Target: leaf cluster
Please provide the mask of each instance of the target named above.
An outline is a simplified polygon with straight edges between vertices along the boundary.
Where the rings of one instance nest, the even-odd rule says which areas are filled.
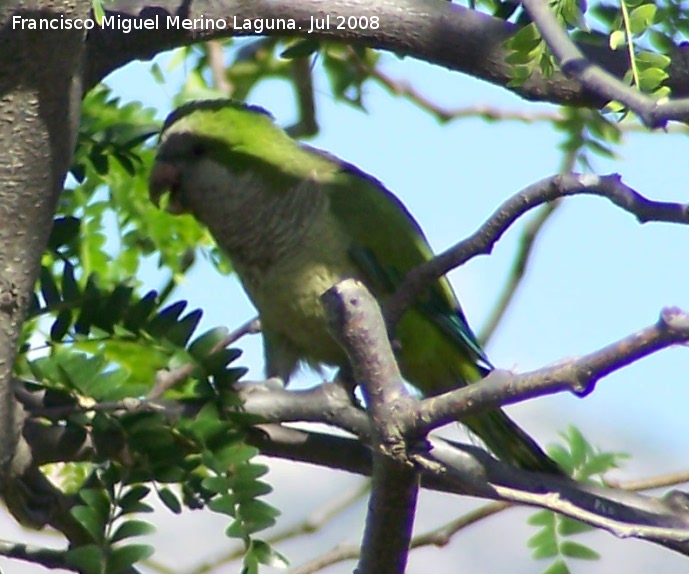
[[[535,512],[528,520],[530,525],[538,527],[538,532],[529,539],[528,546],[532,549],[534,558],[542,560],[549,559],[553,561],[543,570],[543,574],[570,574],[569,560],[598,560],[601,555],[590,547],[572,538],[577,535],[592,531],[593,527],[568,517],[562,516],[546,510]],[[604,473],[619,467],[619,462],[627,456],[622,453],[604,452],[591,445],[576,427],[570,426],[562,436],[564,443],[553,446],[549,449],[549,454],[567,474],[580,481],[601,481]]]
[[[148,500],[154,493],[171,512],[203,508],[232,516],[227,534],[245,542],[245,572],[255,572],[258,564],[285,560],[255,534],[273,524],[277,511],[261,499],[271,487],[260,479],[267,469],[253,461],[257,451],[245,443],[245,429],[258,421],[242,412],[233,387],[246,370],[235,365],[241,351],[222,347],[229,331],[222,326],[197,334],[203,311],[187,309],[187,301],[173,299],[176,285],[190,269],[199,253],[211,259],[222,272],[230,268],[215,252],[207,232],[190,217],[176,218],[154,208],[147,197],[147,177],[153,155],[148,142],[159,127],[153,112],[136,103],[124,104],[102,85],[87,95],[83,104],[83,119],[71,174],[61,200],[30,307],[15,372],[31,392],[42,395],[41,408],[31,414],[43,424],[74,429],[87,446],[79,460],[47,465],[45,469],[66,493],[79,493],[72,514],[91,538],[91,543],[68,550],[65,561],[73,568],[89,574],[120,573],[153,554],[151,545],[130,542],[132,538],[149,534],[153,526],[136,516],[153,510]],[[152,255],[165,279],[160,289],[145,288],[136,275],[151,264]],[[146,398],[161,377],[176,377],[157,404]]]

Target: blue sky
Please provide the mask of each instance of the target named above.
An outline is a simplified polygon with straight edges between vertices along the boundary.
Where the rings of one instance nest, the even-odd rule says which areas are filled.
[[[689,310],[689,269],[684,259],[689,228],[661,223],[638,224],[632,216],[600,198],[570,197],[546,227],[536,247],[529,274],[487,351],[497,367],[529,370],[596,349],[655,321],[662,306],[674,304]],[[316,73],[320,135],[310,142],[351,162],[375,176],[402,199],[424,229],[434,249],[443,250],[475,230],[500,203],[526,185],[556,172],[562,160],[558,145],[564,136],[546,124],[492,123],[471,119],[440,126],[432,117],[401,99],[392,97],[373,85],[366,90],[367,114],[331,99],[324,77]],[[543,443],[553,440],[570,422],[579,426],[591,442],[609,450],[632,452],[633,458],[619,477],[642,476],[684,468],[689,422],[685,414],[689,398],[689,349],[681,347],[661,352],[599,382],[594,392],[584,399],[562,394],[511,407],[509,412]],[[594,159],[597,174],[620,172],[626,182],[651,199],[686,202],[689,167],[682,149],[686,135],[628,133],[617,160]],[[553,108],[521,101],[503,89],[410,59],[385,58],[385,69],[390,75],[407,79],[432,100],[451,107],[485,104],[527,111]],[[490,257],[476,258],[450,276],[472,326],[478,330],[488,315],[506,275],[519,238],[520,223],[505,236]],[[235,278],[219,276],[210,266],[198,266],[177,295],[205,309],[204,326],[226,325],[232,329],[254,315]],[[156,84],[148,72],[150,64],[132,64],[106,80],[122,98],[143,101],[166,114],[184,72],[180,68],[169,74],[170,86]],[[270,109],[280,124],[287,125],[294,119],[294,99],[287,84],[270,80],[251,94],[250,101]],[[241,340],[251,378],[261,378],[262,363],[259,337]],[[318,379],[304,374],[295,384],[307,385]],[[158,286],[153,273],[149,279],[152,287]],[[643,572],[645,561],[635,564]]]

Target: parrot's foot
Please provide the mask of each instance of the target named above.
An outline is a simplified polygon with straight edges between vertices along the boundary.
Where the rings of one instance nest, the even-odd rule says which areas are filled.
[[[346,391],[351,403],[358,408],[364,408],[355,393],[356,388],[358,386],[353,374],[351,368],[347,366],[340,369],[335,376],[333,383],[341,387]]]

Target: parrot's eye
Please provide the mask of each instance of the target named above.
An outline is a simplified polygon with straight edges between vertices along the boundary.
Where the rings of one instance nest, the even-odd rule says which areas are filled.
[[[202,157],[206,154],[207,150],[207,146],[203,143],[197,142],[192,145],[191,151],[191,156],[198,158]]]

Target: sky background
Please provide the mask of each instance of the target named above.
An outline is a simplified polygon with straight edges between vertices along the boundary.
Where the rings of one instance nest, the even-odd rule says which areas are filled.
[[[535,249],[528,276],[486,352],[497,367],[526,371],[597,349],[655,321],[662,307],[675,304],[689,311],[689,268],[685,261],[688,228],[659,222],[640,225],[632,216],[599,197],[569,197],[543,230]],[[333,153],[377,177],[404,202],[418,220],[435,251],[444,250],[474,231],[503,201],[523,187],[558,171],[563,154],[557,147],[565,137],[547,124],[491,123],[471,118],[443,126],[404,99],[392,97],[371,83],[365,93],[366,114],[331,98],[325,76],[316,72],[318,118],[322,132],[309,143]],[[569,423],[576,425],[592,443],[603,449],[630,452],[634,457],[614,476],[625,480],[687,468],[689,350],[680,346],[657,354],[600,381],[593,393],[583,399],[565,393],[508,407],[510,414],[542,444],[554,441]],[[539,572],[548,564],[534,563],[524,541],[535,531],[524,523],[529,510],[514,510],[469,529],[445,548],[413,551],[408,572]],[[626,183],[651,199],[687,202],[687,138],[681,134],[626,134],[616,160],[593,159],[596,174],[621,173]],[[548,105],[523,102],[505,90],[441,68],[406,59],[384,57],[384,70],[393,77],[405,78],[436,103],[450,107],[487,105],[529,112],[555,109]],[[178,573],[224,552],[233,544],[224,537],[225,518],[204,513],[185,514],[183,521],[163,511],[157,515],[157,559]],[[271,502],[285,511],[278,526],[290,525],[326,501],[360,482],[358,477],[270,459]],[[449,275],[471,324],[477,332],[487,318],[507,274],[520,236],[521,222],[505,235],[491,256],[477,258]],[[176,295],[205,310],[201,330],[222,324],[234,328],[255,315],[235,278],[220,276],[210,265],[198,264]],[[600,573],[621,570],[634,574],[651,570],[689,572],[686,560],[646,543],[617,540],[603,532],[582,538],[602,554],[601,562],[573,564],[572,572]],[[161,119],[171,110],[173,97],[184,78],[184,68],[168,72],[168,85],[157,84],[149,74],[150,63],[135,63],[111,75],[106,81],[124,101],[136,100],[159,109]],[[297,565],[343,541],[358,542],[366,503],[350,508],[320,532],[278,547]],[[476,505],[475,501],[426,492],[420,497],[417,533],[449,521]],[[268,108],[282,126],[295,120],[294,98],[288,84],[270,80],[251,93],[250,102]],[[245,352],[240,362],[250,368],[249,378],[263,378],[260,336],[239,341]],[[35,568],[0,559],[5,572],[35,572]],[[149,269],[140,277],[149,289],[160,286],[155,270]],[[352,572],[351,561],[323,571],[329,574]],[[308,386],[318,379],[305,373],[295,379],[295,386]],[[25,538],[8,523],[5,538]],[[239,572],[237,563],[214,572]],[[165,70],[169,56],[155,59]]]

